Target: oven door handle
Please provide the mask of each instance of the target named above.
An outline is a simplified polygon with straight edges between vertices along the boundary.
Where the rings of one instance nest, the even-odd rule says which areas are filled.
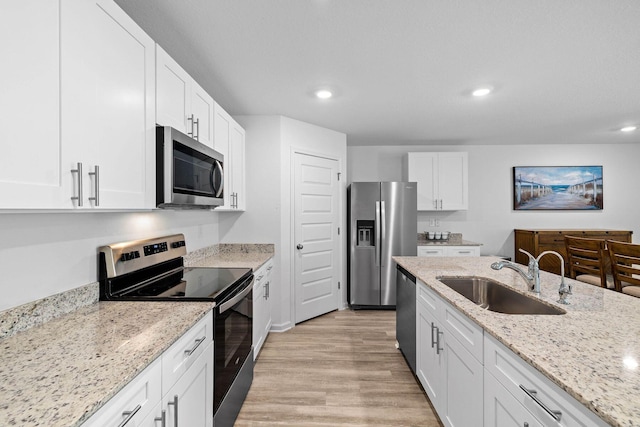
[[[253,278],[248,284],[245,289],[244,289],[229,300],[224,302],[225,303],[220,304],[220,309],[219,313],[222,314],[235,305],[247,295],[252,291]]]

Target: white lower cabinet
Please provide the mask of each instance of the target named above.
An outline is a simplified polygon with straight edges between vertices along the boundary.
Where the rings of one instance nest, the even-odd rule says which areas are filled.
[[[254,350],[253,356],[255,361],[263,344],[267,337],[272,324],[271,313],[270,286],[271,288],[271,271],[273,267],[273,260],[271,259],[255,272],[255,280],[253,290],[253,335],[252,339]]]
[[[128,384],[85,423],[82,427],[194,427],[213,427],[213,385],[214,375],[213,314],[209,312],[148,367]]]
[[[422,257],[432,257],[455,256],[459,257],[468,256],[480,256],[480,246],[461,246],[439,245],[424,245],[417,247],[417,256]]]
[[[418,280],[417,299],[417,367],[418,377],[445,426],[455,426],[460,427],[477,425],[483,416],[482,400],[477,397],[482,395],[483,381],[482,350],[483,329],[463,316],[446,303],[424,284]]]
[[[161,398],[162,369],[160,357],[146,368],[100,409],[87,421],[83,425],[83,427],[118,427],[124,425],[128,427],[134,427],[146,425],[143,421],[148,415],[153,416],[153,408],[158,406]]]
[[[485,409],[484,416],[484,427],[510,427],[514,426],[527,427],[542,427],[543,425],[535,419],[527,409],[519,402],[497,381],[493,375],[487,372],[484,381],[484,405]]]
[[[434,291],[418,279],[416,293],[417,305],[416,374],[444,426],[525,427],[548,426],[561,427],[606,427],[606,423],[583,405],[489,334],[485,334],[482,328],[448,303]]]
[[[529,419],[533,418],[545,426],[583,427],[590,426],[608,426],[605,422],[534,368],[494,338],[486,334],[485,339],[485,368],[487,377],[492,376],[496,381],[484,388],[490,388],[490,395],[484,397],[488,405],[496,404],[486,400],[492,395],[505,396],[504,392],[510,394],[516,402],[508,408],[511,413],[519,413],[521,405],[528,413]],[[509,424],[495,424],[500,426]]]

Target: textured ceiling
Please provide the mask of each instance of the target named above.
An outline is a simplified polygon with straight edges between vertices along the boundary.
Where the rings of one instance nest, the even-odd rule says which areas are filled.
[[[615,131],[626,124],[640,125],[640,0],[203,0],[115,0],[231,114],[283,115],[346,133],[349,145],[408,144],[640,143],[640,130],[627,134]],[[325,101],[312,98],[311,91],[324,85],[333,89],[337,96]],[[478,85],[492,85],[496,92],[485,98],[472,98],[469,92]]]

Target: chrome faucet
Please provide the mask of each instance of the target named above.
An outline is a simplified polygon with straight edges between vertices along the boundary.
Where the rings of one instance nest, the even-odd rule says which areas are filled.
[[[539,265],[537,260],[529,253],[523,249],[519,249],[519,251],[529,256],[528,270],[525,272],[520,265],[506,260],[496,262],[491,264],[491,268],[495,270],[500,270],[504,267],[511,269],[517,272],[526,282],[530,291],[537,293],[540,293]]]
[[[540,293],[540,276],[539,261],[545,254],[554,254],[560,259],[561,275],[561,281],[559,291],[560,299],[557,301],[562,304],[569,304],[566,299],[566,296],[571,294],[571,286],[565,283],[564,272],[564,259],[560,253],[553,251],[544,251],[536,258],[525,250],[519,248],[519,251],[529,256],[528,269],[526,273],[518,264],[506,260],[497,262],[491,264],[491,268],[495,270],[499,270],[505,267],[509,268],[519,273],[520,275],[527,283],[529,290],[538,294]]]

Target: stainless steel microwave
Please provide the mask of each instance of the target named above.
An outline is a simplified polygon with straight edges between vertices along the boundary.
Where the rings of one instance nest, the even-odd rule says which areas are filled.
[[[223,204],[224,181],[223,166],[224,159],[222,154],[169,126],[156,126],[156,203],[159,208],[172,209],[211,209]]]

